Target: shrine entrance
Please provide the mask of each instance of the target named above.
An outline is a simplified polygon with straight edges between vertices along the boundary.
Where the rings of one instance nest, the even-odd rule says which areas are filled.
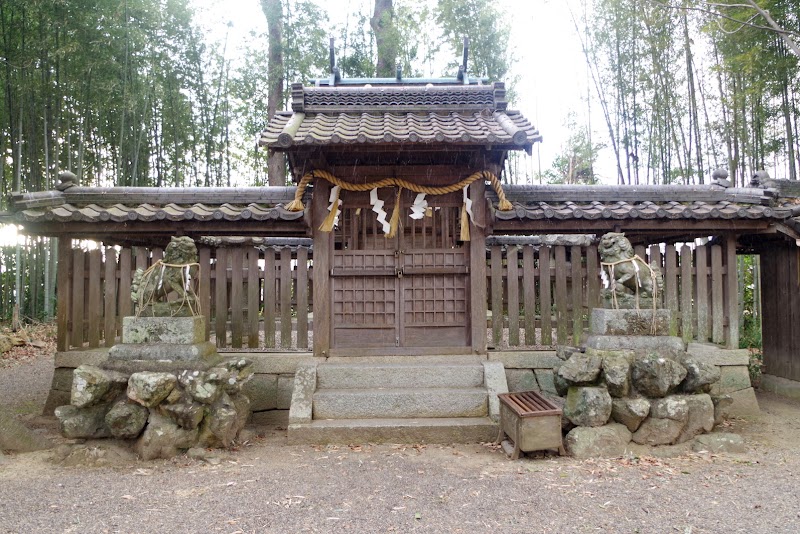
[[[338,226],[335,230],[331,262],[331,355],[384,354],[428,354],[463,353],[470,346],[469,243],[460,241],[461,193],[426,197],[428,207],[418,211],[417,219],[409,217],[416,195],[404,190],[400,197],[401,217],[395,237],[386,237],[379,215],[373,210],[368,193],[342,192],[343,202]],[[391,189],[382,189],[387,220],[392,214],[397,193]]]

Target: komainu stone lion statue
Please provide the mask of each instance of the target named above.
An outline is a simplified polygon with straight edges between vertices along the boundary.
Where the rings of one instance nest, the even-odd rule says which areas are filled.
[[[194,241],[188,237],[172,237],[164,252],[163,260],[155,262],[148,270],[136,269],[131,288],[131,299],[139,305],[138,316],[187,316],[198,315],[197,298],[192,286],[197,279],[198,269],[198,254]]]
[[[601,260],[602,272],[605,288],[603,294],[607,307],[622,308],[652,308],[654,303],[658,303],[663,285],[661,273],[657,267],[648,265],[644,260],[636,255],[630,242],[623,233],[612,233],[605,234],[601,239],[598,248]]]

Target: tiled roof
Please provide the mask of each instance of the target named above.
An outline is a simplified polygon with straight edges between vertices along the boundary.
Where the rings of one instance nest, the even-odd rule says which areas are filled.
[[[225,204],[213,206],[203,204],[181,205],[171,203],[161,206],[155,206],[147,203],[131,205],[116,204],[108,206],[93,204],[82,206],[67,203],[50,207],[24,209],[16,213],[16,218],[21,222],[43,222],[48,221],[67,222],[71,221],[92,222],[102,222],[109,221],[118,222],[139,221],[148,222],[161,220],[176,221],[187,220],[204,221],[225,220],[229,221],[250,220],[262,221],[267,220],[276,220],[293,221],[302,217],[304,212],[290,212],[280,206],[272,207],[253,203],[245,205]]]
[[[292,111],[299,112],[362,111],[414,111],[459,109],[460,110],[473,109],[504,110],[507,104],[505,100],[505,89],[502,83],[491,85],[459,85],[439,87],[432,86],[364,87],[304,87],[300,84],[292,84]]]
[[[536,202],[523,204],[515,202],[513,211],[497,211],[495,215],[498,220],[525,219],[551,219],[555,220],[578,219],[592,220],[601,219],[661,219],[665,220],[686,219],[772,219],[783,220],[793,216],[793,210],[788,207],[773,207],[756,204],[735,203],[728,201],[708,202],[704,201],[686,202],[669,201],[655,202],[651,201],[635,202],[622,201],[610,202],[593,201],[589,202]]]
[[[505,146],[509,148],[529,148],[532,144],[541,140],[539,133],[518,111],[506,111],[505,88],[501,82],[490,85],[343,87],[303,87],[300,83],[292,86],[292,113],[277,113],[261,135],[260,144],[273,149],[286,149],[293,146],[379,143],[384,144],[488,144]]]
[[[505,112],[484,110],[468,112],[407,112],[362,113],[308,114],[299,113],[294,115],[276,114],[261,136],[260,144],[273,148],[287,148],[294,145],[313,144],[319,145],[369,143],[423,143],[479,144],[509,145],[519,147],[528,146],[541,140],[539,133],[519,112],[511,111]],[[299,121],[297,125],[290,124],[292,120]]]

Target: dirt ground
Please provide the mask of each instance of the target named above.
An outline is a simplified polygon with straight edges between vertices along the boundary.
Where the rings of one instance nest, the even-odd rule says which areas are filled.
[[[492,444],[458,445],[355,445],[339,447],[287,446],[283,429],[249,427],[246,441],[235,450],[218,452],[204,459],[182,456],[169,461],[142,462],[111,442],[70,443],[57,436],[55,419],[39,417],[52,377],[52,346],[13,354],[0,361],[0,400],[30,426],[60,443],[54,450],[0,457],[0,532],[158,533],[163,532],[281,533],[290,532],[515,532],[732,533],[800,532],[800,403],[767,394],[758,395],[763,414],[757,421],[732,420],[724,430],[740,433],[747,441],[748,453],[733,455],[686,454],[671,459],[648,456],[600,460],[578,460],[538,454],[512,462]]]

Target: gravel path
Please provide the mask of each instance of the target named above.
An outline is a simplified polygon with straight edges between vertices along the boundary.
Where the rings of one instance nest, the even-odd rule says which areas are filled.
[[[692,455],[670,459],[649,458],[581,461],[550,456],[527,457],[514,463],[490,445],[428,446],[361,446],[320,448],[285,445],[284,432],[276,429],[250,429],[252,441],[239,449],[203,461],[180,457],[171,461],[138,462],[105,441],[41,452],[0,458],[0,532],[117,532],[132,533],[191,532],[256,533],[315,532],[530,532],[749,533],[800,532],[800,404],[764,394],[759,398],[765,415],[757,422],[735,422],[730,430],[744,434],[750,448],[746,455]],[[49,382],[47,356],[0,368],[0,393],[3,399],[21,399],[23,403],[43,402]],[[52,421],[29,417],[30,423],[52,431]],[[62,458],[72,449],[66,461],[54,462],[53,457]]]

